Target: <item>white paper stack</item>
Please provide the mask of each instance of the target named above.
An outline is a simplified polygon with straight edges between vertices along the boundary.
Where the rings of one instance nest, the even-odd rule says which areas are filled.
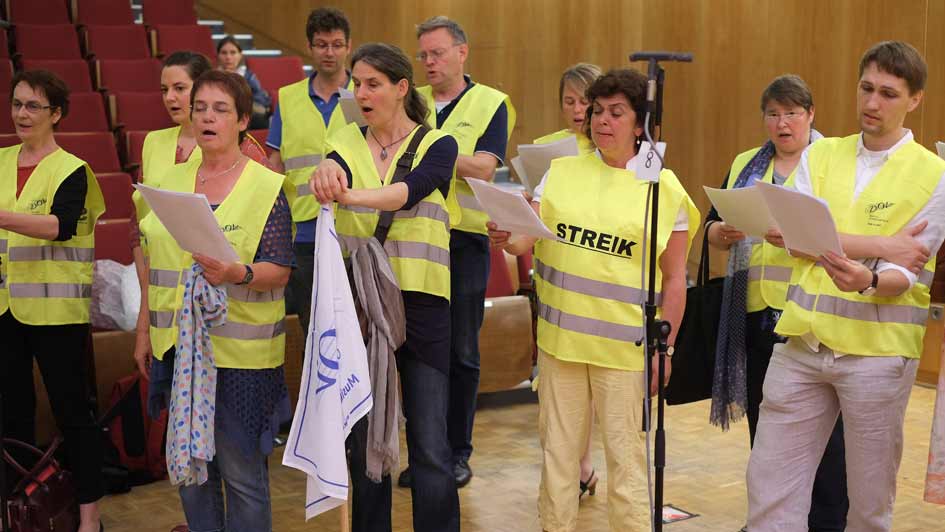
[[[577,139],[572,135],[561,140],[545,144],[530,144],[518,146],[518,156],[514,157],[510,162],[517,175],[530,194],[532,193],[550,167],[553,160],[560,157],[578,155]]]

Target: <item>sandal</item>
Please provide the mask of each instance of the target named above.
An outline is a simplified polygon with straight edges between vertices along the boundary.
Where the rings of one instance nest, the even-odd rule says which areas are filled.
[[[594,496],[596,491],[596,485],[598,481],[598,478],[594,469],[592,471],[587,481],[579,480],[579,485],[580,489],[579,500],[584,494],[589,492],[590,496]]]

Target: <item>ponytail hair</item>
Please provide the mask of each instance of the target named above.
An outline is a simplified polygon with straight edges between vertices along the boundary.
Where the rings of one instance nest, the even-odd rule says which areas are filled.
[[[351,58],[351,66],[352,70],[357,62],[364,62],[385,75],[391,83],[397,83],[405,79],[408,83],[408,89],[404,101],[405,112],[410,119],[419,124],[425,124],[429,110],[424,98],[419,94],[413,81],[413,71],[411,62],[401,49],[393,45],[382,43],[368,43],[358,47]]]

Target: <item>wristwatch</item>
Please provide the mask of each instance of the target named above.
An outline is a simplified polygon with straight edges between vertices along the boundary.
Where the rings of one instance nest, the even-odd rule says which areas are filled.
[[[248,265],[244,265],[246,272],[242,280],[236,284],[241,285],[246,285],[253,281],[254,275],[252,268]]]
[[[878,283],[878,274],[874,271],[872,271],[872,279],[870,285],[862,290],[859,291],[859,294],[866,296],[871,296],[876,292]]]
[[[667,358],[671,359],[673,357],[675,350],[674,345],[669,345],[671,346],[668,346],[665,354]]]

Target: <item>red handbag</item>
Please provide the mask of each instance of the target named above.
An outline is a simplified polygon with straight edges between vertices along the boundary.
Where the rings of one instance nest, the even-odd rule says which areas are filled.
[[[67,531],[74,532],[80,523],[78,505],[75,497],[75,489],[71,473],[62,469],[53,456],[56,450],[62,443],[61,437],[57,437],[46,452],[26,443],[12,439],[3,439],[3,447],[20,447],[40,457],[32,469],[26,469],[4,450],[3,457],[22,477],[7,502],[10,521],[11,532]]]

